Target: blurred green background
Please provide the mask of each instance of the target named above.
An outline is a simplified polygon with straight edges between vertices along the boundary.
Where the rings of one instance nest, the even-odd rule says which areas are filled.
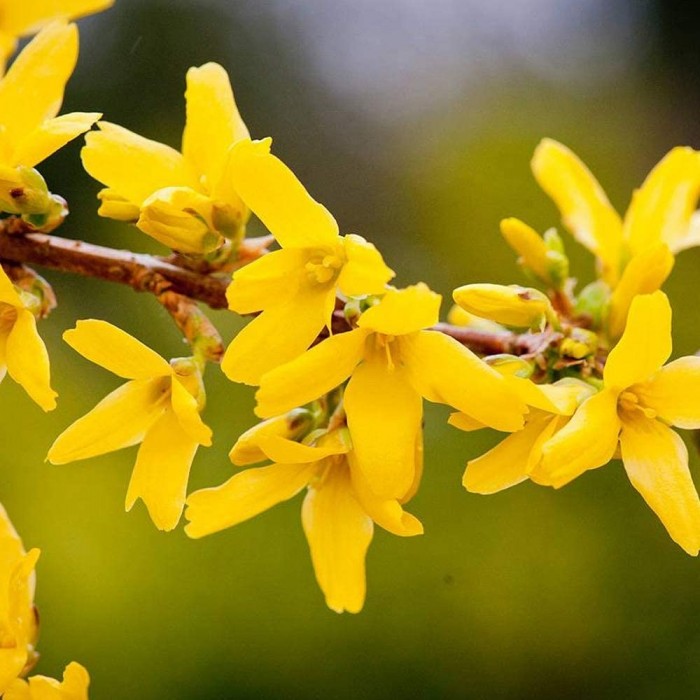
[[[446,408],[427,407],[425,482],[410,509],[425,522],[426,535],[408,541],[377,531],[368,559],[368,599],[362,614],[339,616],[327,610],[313,577],[296,499],[250,522],[200,541],[155,531],[140,503],[126,516],[123,503],[135,449],[58,468],[43,461],[55,436],[119,382],[61,343],[60,334],[79,318],[100,317],[118,324],[169,357],[185,353],[175,327],[153,299],[116,286],[47,272],[59,296],[60,308],[40,327],[50,350],[60,408],[46,417],[9,379],[0,388],[1,498],[27,545],[41,547],[37,599],[43,621],[38,672],[58,677],[69,660],[82,661],[92,675],[91,699],[388,698],[695,698],[700,688],[700,563],[678,549],[631,486],[618,462],[586,475],[559,493],[527,484],[489,498],[467,494],[460,485],[464,463],[496,442],[496,434],[467,435],[446,427]],[[118,0],[113,10],[81,22],[82,56],[66,97],[65,110],[103,110],[109,120],[178,147],[184,116],[184,76],[187,68],[214,59],[228,68],[243,116],[255,137],[274,136],[276,150],[315,196],[334,212],[344,232],[358,232],[377,243],[402,284],[423,280],[448,298],[453,286],[475,281],[524,282],[498,232],[498,220],[516,214],[541,229],[559,224],[557,212],[529,175],[529,158],[539,139],[547,135],[567,143],[588,163],[621,211],[652,165],[674,144],[700,145],[700,11],[691,3],[662,0],[515,0],[500,3],[405,0]],[[156,252],[157,246],[133,229],[96,218],[96,185],[80,168],[76,143],[41,167],[52,189],[68,198],[72,212],[61,234],[110,245]],[[226,455],[238,435],[253,422],[251,389],[232,385],[213,367],[207,377],[209,403],[204,419],[215,429],[215,444],[197,455],[190,487],[220,484],[233,472]],[[683,253],[666,288],[675,308],[675,354],[693,353],[700,346],[699,249]],[[592,279],[592,259],[566,239],[581,282]],[[212,314],[228,341],[238,325],[232,314]],[[700,463],[693,451],[691,468],[700,480]]]

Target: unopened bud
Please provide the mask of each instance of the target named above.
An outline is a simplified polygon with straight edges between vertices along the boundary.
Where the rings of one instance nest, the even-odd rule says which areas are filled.
[[[581,291],[577,297],[574,309],[576,315],[589,317],[593,328],[600,328],[608,312],[611,291],[607,284],[601,280],[598,280],[589,284]]]
[[[457,305],[453,305],[448,313],[447,318],[448,323],[458,326],[486,332],[498,333],[499,332],[508,332],[503,326],[493,321],[479,317],[465,310]]]
[[[576,359],[582,359],[595,353],[599,345],[599,340],[597,334],[589,330],[577,327],[573,327],[569,336],[562,340],[560,346],[560,352],[564,356]]]

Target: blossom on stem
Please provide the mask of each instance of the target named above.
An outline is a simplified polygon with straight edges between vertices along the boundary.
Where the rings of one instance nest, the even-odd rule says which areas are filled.
[[[311,197],[289,168],[270,152],[270,139],[262,141],[243,141],[232,150],[230,168],[233,185],[245,202],[274,235],[281,248],[236,271],[227,293],[230,309],[243,315],[261,311],[233,340],[223,360],[222,369],[231,380],[256,385],[264,373],[301,355],[312,343],[325,326],[329,326],[338,291],[347,296],[380,295],[394,274],[384,263],[381,255],[373,245],[358,235],[340,236],[337,223],[327,209]]]
[[[12,682],[4,695],[2,700],[88,700],[88,690],[90,679],[87,670],[80,664],[72,661],[64,670],[62,682],[43,676],[33,676],[26,681],[18,678]]]
[[[169,362],[128,334],[109,323],[97,320],[83,320],[63,335],[67,343],[86,358],[129,381],[106,397],[93,409],[66,429],[54,442],[48,453],[48,460],[55,464],[62,464],[103,454],[141,442],[126,498],[126,509],[130,510],[138,497],[143,500],[154,523],[160,530],[172,530],[179,521],[184,505],[190,468],[198,445],[211,445],[211,431],[202,421],[200,415],[205,399],[200,370],[192,358],[179,358]]]

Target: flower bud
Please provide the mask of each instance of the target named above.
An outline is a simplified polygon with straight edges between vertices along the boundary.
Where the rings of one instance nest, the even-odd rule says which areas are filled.
[[[453,305],[448,313],[447,318],[448,323],[453,325],[491,333],[508,332],[503,326],[493,321],[476,316],[463,309],[457,305]]]
[[[570,335],[562,340],[560,346],[560,353],[564,356],[576,359],[582,359],[595,353],[599,345],[599,340],[597,334],[589,330],[577,327],[571,329]]]
[[[495,369],[501,374],[505,376],[514,376],[524,378],[528,378],[534,373],[534,364],[518,356],[503,353],[485,357],[484,360],[487,364]]]
[[[46,214],[51,206],[51,198],[45,181],[39,172],[32,168],[19,166],[15,168],[1,168],[0,173],[0,204],[1,208],[11,214],[34,215]]]
[[[584,288],[577,297],[574,309],[576,314],[580,316],[588,316],[591,320],[592,327],[597,328],[601,327],[604,319],[607,315],[610,301],[610,289],[608,285],[600,279],[591,283]]]

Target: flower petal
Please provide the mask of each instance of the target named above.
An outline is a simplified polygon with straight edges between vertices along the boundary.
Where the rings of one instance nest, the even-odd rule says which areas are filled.
[[[91,319],[78,321],[75,328],[64,332],[63,338],[72,348],[89,360],[121,377],[128,379],[145,379],[152,377],[172,375],[169,363],[154,351],[124,331],[106,321]]]
[[[261,435],[258,439],[258,445],[267,458],[278,463],[296,463],[300,464],[318,461],[323,458],[332,455],[344,454],[349,450],[348,446],[337,441],[323,445],[307,445],[275,435]]]
[[[361,329],[357,329],[329,337],[294,360],[266,374],[262,379],[256,398],[257,402],[256,415],[263,418],[280,415],[296,407],[301,406],[320,397],[340,385],[350,376],[363,355],[367,332]]]
[[[608,356],[604,370],[604,381],[606,387],[626,388],[635,383],[646,380],[663,365],[672,352],[671,323],[672,312],[667,296],[662,292],[658,291],[652,294],[636,296],[632,301],[623,335]]]
[[[388,281],[394,277],[395,273],[385,264],[381,254],[374,245],[368,242],[360,236],[351,234],[343,237],[342,240],[347,258],[347,262],[343,267],[338,279],[338,285],[343,294],[350,296],[358,296],[380,294],[385,292]]]
[[[363,313],[358,322],[358,326],[388,335],[403,335],[427,328],[437,323],[441,301],[441,296],[431,290],[423,282],[403,289],[389,289],[380,302]]]
[[[68,427],[55,441],[49,451],[47,459],[54,464],[62,464],[103,454],[136,444],[142,440],[146,432],[165,410],[169,394],[169,381],[162,379],[132,380],[118,388],[95,406],[91,411]]]
[[[688,453],[683,441],[673,430],[656,420],[640,417],[632,419],[626,417],[623,423],[620,439],[622,457],[626,471],[633,485],[660,519],[675,542],[691,555],[696,556],[700,548],[700,501],[688,468]]]
[[[90,679],[87,670],[77,662],[71,662],[63,672],[63,682],[44,676],[33,676],[27,681],[18,678],[10,685],[2,700],[88,700],[88,690]]]
[[[77,19],[83,16],[105,10],[113,5],[114,0],[31,0],[31,2],[5,2],[2,11],[2,29],[15,36],[22,36],[38,31],[40,27],[57,18]]]
[[[253,211],[273,235],[282,247],[314,247],[335,246],[338,242],[338,225],[328,210],[312,198],[290,169],[269,151],[271,139],[260,141],[242,140],[231,149],[227,173],[232,178],[233,186],[246,205]]]
[[[354,496],[348,469],[331,469],[321,485],[310,488],[302,507],[302,523],[309,547],[317,581],[324,594],[327,606],[338,613],[345,611],[353,613],[359,612],[363,607],[366,591],[365,568],[365,556],[373,535],[372,519],[366,514]]]
[[[4,303],[17,308],[24,308],[24,304],[16,288],[0,264],[0,303]]]
[[[176,375],[174,376],[171,385],[171,402],[172,408],[176,415],[182,429],[194,440],[199,444],[205,446],[210,446],[212,441],[212,430],[202,421],[196,399],[185,387]]]

